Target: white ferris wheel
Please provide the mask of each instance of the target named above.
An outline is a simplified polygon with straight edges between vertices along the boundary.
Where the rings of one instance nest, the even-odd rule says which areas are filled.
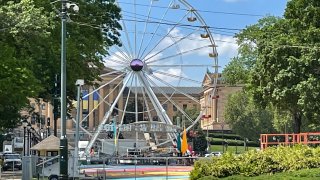
[[[155,115],[158,119],[158,122],[170,126],[174,125],[173,119],[169,117],[167,112],[164,107],[166,103],[170,104],[175,108],[178,113],[183,115],[190,126],[185,128],[188,130],[199,121],[206,110],[205,107],[199,110],[199,116],[195,119],[189,117],[184,108],[173,97],[176,95],[182,96],[192,102],[200,105],[200,100],[192,96],[184,87],[201,87],[203,78],[209,67],[215,75],[212,80],[213,94],[214,96],[218,75],[218,55],[213,37],[208,26],[197,10],[190,3],[185,0],[116,0],[115,2],[121,9],[122,17],[120,21],[122,28],[120,40],[123,46],[115,46],[108,49],[110,55],[105,58],[105,65],[111,71],[101,75],[102,78],[108,76],[113,75],[109,81],[94,90],[91,93],[97,92],[103,87],[111,83],[117,83],[109,94],[99,96],[99,103],[97,107],[102,103],[108,104],[108,108],[98,126],[93,133],[85,131],[90,135],[91,139],[86,150],[88,152],[97,140],[101,140],[98,135],[104,131],[104,125],[110,123],[114,117],[113,111],[117,111],[117,126],[119,127],[126,123],[125,119],[130,113],[132,118],[131,124],[138,124],[142,121],[153,122]],[[176,134],[173,132],[167,132],[167,139],[162,141],[155,142],[152,146],[159,146],[166,143],[175,143]],[[117,94],[112,98],[107,97],[118,87]],[[117,106],[122,100],[122,107]],[[118,134],[121,133],[121,128],[118,128]],[[142,120],[139,115],[143,115],[144,119]],[[150,144],[144,148],[150,148]]]

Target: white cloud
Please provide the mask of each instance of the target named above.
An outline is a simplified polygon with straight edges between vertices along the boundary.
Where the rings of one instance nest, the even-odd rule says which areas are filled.
[[[157,71],[160,72],[160,73],[154,72],[153,74],[158,78],[166,82],[172,84],[170,85],[175,85],[175,83],[178,83],[179,79],[179,78],[162,74],[161,74],[161,72],[169,74],[180,77],[187,77],[186,74],[183,73],[182,69],[178,68],[170,68],[168,69],[162,69]],[[161,83],[156,79],[152,77],[151,76],[152,81],[157,82],[157,84],[162,86],[166,86],[165,84]]]
[[[118,51],[119,52],[116,52],[110,56],[104,57],[104,64],[106,67],[110,67],[110,68],[119,70],[124,68],[124,67],[129,65],[129,61],[126,60],[128,59],[124,56],[129,56],[126,54],[124,55]]]
[[[236,43],[236,39],[230,36],[220,35],[215,34],[213,37],[216,42],[217,48],[218,53],[220,57],[228,58],[229,59],[236,56],[238,51],[238,46]]]
[[[188,53],[184,55],[191,55],[208,56],[208,54],[212,52],[212,48],[210,47],[205,47],[203,46],[210,45],[211,44],[209,39],[205,39],[201,38],[200,34],[192,34],[187,38],[179,42],[178,47],[179,51],[178,49],[175,53],[191,51]],[[236,43],[236,39],[230,36],[220,35],[214,34],[213,39],[217,42],[215,42],[218,47],[217,49],[219,56],[224,57],[230,58],[236,56],[238,47]],[[177,41],[182,38],[186,36],[186,35],[177,28],[170,32],[170,36],[174,37],[175,41]],[[175,42],[169,37],[166,37],[160,45],[159,48],[162,47],[166,47],[170,45]],[[192,51],[192,50],[196,49],[199,48],[198,50]]]

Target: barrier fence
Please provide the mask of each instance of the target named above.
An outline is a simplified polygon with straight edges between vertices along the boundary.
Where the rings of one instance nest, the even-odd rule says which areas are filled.
[[[264,149],[268,147],[273,146],[281,145],[288,146],[296,144],[302,144],[312,146],[316,146],[320,145],[320,132],[306,132],[308,133],[290,134],[261,134],[260,137],[261,145],[261,149]]]
[[[189,174],[193,167],[194,162],[201,157],[99,157],[92,157],[84,159],[80,159],[72,157],[69,157],[69,167],[76,161],[78,161],[79,166],[69,168],[69,177],[73,177],[77,179],[127,179],[125,180],[142,178],[163,179],[189,179]],[[37,179],[48,179],[48,176],[56,174],[58,176],[59,168],[59,162],[57,157],[41,157],[35,156],[31,158],[35,165],[33,169],[32,168],[33,177]],[[80,172],[78,174],[74,172]]]

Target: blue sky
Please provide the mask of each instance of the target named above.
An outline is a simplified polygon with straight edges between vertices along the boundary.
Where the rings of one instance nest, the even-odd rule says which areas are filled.
[[[187,21],[187,17],[192,17],[196,15],[191,12],[189,7],[178,0],[117,0],[122,10],[122,22],[123,30],[121,39],[124,46],[119,48],[113,47],[110,51],[111,56],[106,58],[106,65],[113,68],[128,68],[128,63],[133,59],[137,58],[145,61],[148,66],[147,70],[150,72],[150,80],[162,86],[167,86],[161,80],[174,85],[185,86],[194,86],[190,80],[184,80],[176,78],[176,76],[188,78],[201,82],[207,69],[214,71],[213,65],[214,59],[207,56],[213,51],[212,48],[207,46],[211,44],[209,39],[202,39],[200,35],[206,33],[202,22],[198,19],[194,22]],[[249,25],[254,24],[260,19],[267,15],[283,16],[287,0],[186,0],[200,15],[204,20],[208,27],[209,26],[219,54],[219,73],[227,65],[231,58],[237,55],[237,47],[236,40],[232,37],[240,30]],[[172,3],[180,5],[178,9],[172,8]],[[182,64],[185,66],[177,66]],[[151,77],[153,75],[157,77]]]
[[[196,8],[201,11],[200,13],[204,18],[209,26],[236,29],[242,29],[249,25],[254,24],[260,19],[264,16],[268,15],[281,16],[283,15],[286,6],[287,0],[189,0],[190,4],[191,4]],[[219,64],[223,68],[229,61],[232,56],[236,54],[234,46],[229,45],[224,45],[217,41],[218,46],[223,46],[223,48],[229,48],[228,50],[222,49],[217,49],[224,52],[228,51],[231,53],[220,53],[219,60]],[[228,14],[203,12],[203,11],[224,12],[229,13],[246,14],[250,15],[234,15]],[[212,33],[220,33],[225,35],[230,34],[237,32],[238,31],[225,31],[230,33],[221,32],[217,31],[212,31]],[[231,41],[231,39],[222,35],[221,38],[227,41]]]

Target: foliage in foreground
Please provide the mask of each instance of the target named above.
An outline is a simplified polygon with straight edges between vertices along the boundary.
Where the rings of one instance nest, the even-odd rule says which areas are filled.
[[[248,179],[253,180],[266,180],[264,179],[273,180],[289,180],[287,179],[294,180],[302,180],[306,179],[311,180],[316,180],[320,178],[320,169],[318,168],[315,168],[311,169],[305,169],[292,172],[285,172],[273,174],[266,174],[258,176],[252,177],[247,177],[239,175],[234,176],[230,176],[222,179],[229,180],[244,180]],[[207,176],[199,179],[200,180],[214,180],[219,179],[219,178],[212,176]]]
[[[269,148],[263,151],[258,151],[254,150],[240,155],[236,155],[229,153],[224,154],[222,157],[214,157],[210,159],[203,159],[196,162],[193,169],[190,174],[190,179],[198,179],[206,176],[219,177],[219,178],[224,177],[239,175],[247,177],[250,176],[258,176],[264,174],[271,174],[281,172],[290,172],[302,169],[315,168],[320,167],[320,148],[311,148],[306,146],[300,145],[292,147],[285,147],[281,146],[276,148]]]

